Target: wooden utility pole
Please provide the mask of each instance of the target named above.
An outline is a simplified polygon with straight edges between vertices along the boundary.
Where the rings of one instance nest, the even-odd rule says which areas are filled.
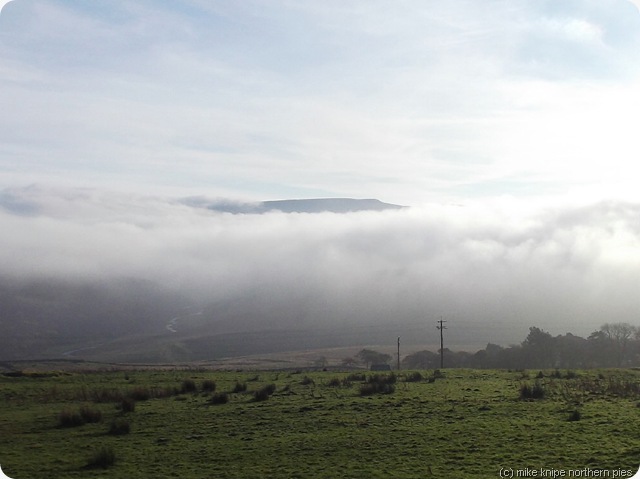
[[[400,369],[400,337],[398,337],[397,340],[397,366],[398,372]]]
[[[436,323],[440,324],[436,327],[440,330],[440,345],[441,343],[440,351],[441,355],[440,368],[443,369],[444,367],[444,356],[443,335],[443,330],[448,328],[444,325],[447,321],[442,319],[442,316],[441,319]]]

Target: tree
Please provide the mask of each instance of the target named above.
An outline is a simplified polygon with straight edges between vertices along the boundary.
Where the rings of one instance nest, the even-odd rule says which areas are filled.
[[[362,349],[356,356],[360,361],[364,362],[367,368],[369,368],[371,364],[387,364],[391,359],[391,355],[367,349]]]
[[[560,335],[554,338],[558,362],[557,367],[566,368],[583,368],[587,366],[588,359],[587,355],[588,347],[588,340],[574,335],[570,333],[566,333],[564,336]]]
[[[348,357],[343,359],[342,358],[341,364],[346,367],[353,367],[356,362],[357,362],[355,358],[353,357]]]
[[[607,323],[601,326],[600,330],[610,342],[617,366],[622,366],[627,359],[628,347],[632,336],[637,333],[638,329],[628,323]]]
[[[522,344],[523,348],[529,367],[551,367],[555,366],[556,359],[554,339],[550,334],[537,327],[530,327],[528,336]]]
[[[402,361],[402,365],[403,369],[436,369],[439,367],[440,357],[439,355],[427,350],[426,350],[413,353],[405,357]]]

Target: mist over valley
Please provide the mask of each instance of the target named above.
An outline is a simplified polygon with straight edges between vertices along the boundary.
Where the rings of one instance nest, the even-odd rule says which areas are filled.
[[[588,206],[524,210],[516,205],[437,205],[378,208],[382,202],[359,203],[349,200],[330,200],[339,212],[325,211],[326,201],[285,202],[314,212],[286,212],[276,209],[234,213],[210,206],[221,200],[199,200],[123,194],[93,189],[60,190],[34,186],[3,191],[0,195],[3,269],[0,291],[2,359],[67,357],[129,362],[186,361],[321,348],[393,344],[399,335],[407,345],[437,344],[436,320],[444,316],[449,322],[448,341],[474,352],[490,342],[505,345],[521,342],[530,326],[542,327],[554,334],[571,333],[585,335],[614,320],[634,323],[639,301],[633,287],[638,274],[638,204],[606,201]]]

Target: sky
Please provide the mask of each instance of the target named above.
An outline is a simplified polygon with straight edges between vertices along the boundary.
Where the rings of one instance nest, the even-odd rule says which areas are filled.
[[[186,192],[258,200],[300,197],[372,197],[409,206],[434,201],[510,196],[636,197],[637,115],[640,105],[640,14],[636,5],[626,0],[445,2],[279,1],[71,1],[15,0],[5,5],[0,20],[0,81],[3,110],[0,127],[0,168],[3,187],[36,183],[103,186],[147,191]]]
[[[148,1],[13,0],[0,2],[0,209],[0,257],[4,271],[17,276],[144,276],[221,298],[256,290],[265,298],[289,293],[332,308],[329,314],[348,315],[357,310],[388,318],[405,305],[404,316],[447,314],[467,321],[477,317],[556,326],[637,320],[640,262],[638,113],[640,109],[640,13],[638,3],[624,0],[352,1]],[[189,206],[188,197],[243,201],[327,197],[373,198],[413,207],[393,212],[341,215],[227,215]]]

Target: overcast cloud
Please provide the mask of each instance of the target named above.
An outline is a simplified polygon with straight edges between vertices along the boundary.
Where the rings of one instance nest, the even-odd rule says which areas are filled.
[[[351,314],[383,321],[395,315],[410,319],[427,315],[553,326],[582,333],[607,321],[634,321],[639,304],[640,245],[637,124],[640,107],[640,13],[634,2],[623,0],[539,1],[237,1],[110,1],[17,0],[5,2],[0,17],[0,254],[3,274],[26,278],[54,275],[67,278],[144,277],[215,300],[250,293],[265,298],[296,299],[318,318]],[[194,196],[237,201],[323,197],[373,198],[414,207],[380,213],[231,215],[199,208],[182,199]]]
[[[3,187],[43,182],[75,186],[96,185],[153,191],[163,190],[257,199],[326,196],[376,197],[403,205],[465,197],[572,195],[638,197],[633,178],[638,150],[635,124],[640,105],[640,12],[627,0],[444,2],[258,2],[145,1],[79,2],[56,0],[17,0],[6,5],[0,18],[0,98],[4,109],[0,119],[0,165]]]

